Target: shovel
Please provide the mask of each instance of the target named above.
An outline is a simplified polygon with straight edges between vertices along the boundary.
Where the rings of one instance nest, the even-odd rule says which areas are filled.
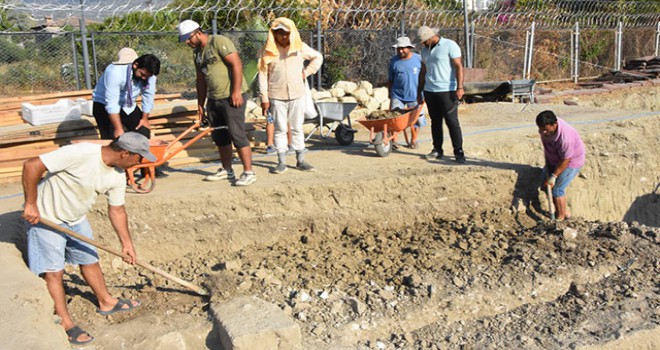
[[[546,190],[549,207],[550,215],[551,220],[555,220],[555,214],[551,187],[546,185]]]
[[[91,239],[81,235],[71,230],[62,227],[44,218],[40,218],[40,223],[52,229],[63,233],[94,246],[105,251],[122,258],[126,258],[121,252],[105,246]],[[144,268],[154,273],[162,276],[181,285],[202,296],[207,296],[210,294],[203,288],[195,285],[170,274],[155,267],[150,264],[136,260],[135,264]]]

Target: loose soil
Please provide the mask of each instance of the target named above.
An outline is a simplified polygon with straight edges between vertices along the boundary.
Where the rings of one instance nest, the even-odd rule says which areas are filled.
[[[422,156],[431,149],[429,127],[422,128],[419,149],[402,148],[381,159],[368,144],[368,132],[360,127],[353,146],[338,146],[335,140],[311,138],[307,159],[318,171],[306,173],[292,168],[280,176],[267,173],[277,160],[256,150],[253,161],[259,181],[247,188],[232,187],[228,182],[201,182],[218,164],[204,164],[173,170],[150,195],[128,194],[127,203],[131,230],[140,259],[210,290],[211,297],[202,297],[148,271],[123,264],[120,259],[101,252],[101,263],[112,294],[140,299],[143,305],[130,314],[102,317],[95,313],[95,298],[76,270],[68,267],[65,277],[69,308],[77,322],[96,337],[93,349],[220,349],[208,312],[208,304],[250,294],[280,306],[300,324],[305,349],[467,349],[510,348],[543,349],[658,348],[660,315],[660,193],[660,139],[657,88],[581,98],[579,106],[496,103],[460,105],[467,164],[458,166],[451,157],[427,162]],[[567,191],[574,220],[553,223],[548,218],[546,197],[538,190],[543,156],[533,118],[544,109],[552,109],[580,131],[587,148],[587,163]],[[25,240],[20,217],[20,183],[0,186],[2,251],[25,251]],[[117,248],[118,242],[110,226],[102,199],[88,216],[100,242]],[[0,304],[8,310],[37,299],[18,294]],[[613,100],[627,101],[631,93],[640,96],[636,111],[627,106],[612,107]],[[17,267],[16,276],[30,276],[24,265]],[[25,328],[37,327],[37,321],[26,321]],[[452,153],[448,136],[444,153]]]

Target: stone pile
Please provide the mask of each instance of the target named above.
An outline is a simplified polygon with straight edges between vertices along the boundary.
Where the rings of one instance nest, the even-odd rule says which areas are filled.
[[[361,81],[358,83],[346,81],[340,81],[332,85],[331,89],[318,91],[314,89],[311,90],[313,100],[317,102],[332,102],[359,103],[358,107],[350,113],[351,120],[362,119],[374,111],[383,110],[388,110],[390,107],[390,101],[387,87],[374,88],[370,82],[366,81]],[[246,120],[264,118],[258,98],[247,101],[246,110],[247,115]]]

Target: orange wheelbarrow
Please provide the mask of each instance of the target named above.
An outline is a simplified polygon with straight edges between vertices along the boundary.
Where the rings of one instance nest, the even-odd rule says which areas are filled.
[[[157,157],[157,161],[152,163],[143,158],[142,163],[126,169],[128,178],[128,184],[138,193],[150,193],[155,187],[156,173],[155,168],[165,163],[181,151],[213,131],[213,130],[226,127],[211,128],[211,127],[204,128],[195,136],[182,145],[175,147],[181,139],[193,131],[199,129],[201,125],[198,121],[190,127],[168,144],[161,140],[150,140],[150,151]],[[138,170],[142,170],[142,177],[136,177],[134,173]]]
[[[393,142],[397,142],[398,134],[403,131],[407,145],[413,148],[417,141],[417,130],[414,126],[420,115],[423,107],[423,103],[407,112],[396,117],[386,119],[366,120],[368,119],[356,120],[361,124],[370,130],[370,143],[374,145],[377,154],[382,157],[387,157],[391,152]],[[410,127],[410,138],[405,130]]]

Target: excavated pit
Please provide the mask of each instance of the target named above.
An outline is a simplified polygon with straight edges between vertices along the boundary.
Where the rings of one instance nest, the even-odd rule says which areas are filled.
[[[94,295],[72,267],[65,276],[70,311],[76,321],[96,336],[95,349],[220,348],[217,332],[209,317],[209,304],[243,296],[256,296],[280,307],[301,327],[304,349],[471,349],[504,348],[549,349],[601,348],[625,339],[629,348],[657,345],[660,319],[660,237],[660,222],[658,113],[568,106],[550,106],[580,130],[588,150],[587,164],[569,188],[569,203],[575,219],[559,223],[548,220],[546,198],[538,189],[542,156],[532,117],[549,106],[496,104],[479,104],[460,111],[469,150],[467,166],[455,166],[451,160],[429,162],[419,159],[425,150],[402,150],[383,160],[363,143],[311,153],[307,157],[320,171],[313,175],[292,170],[279,177],[260,171],[275,161],[259,155],[255,159],[259,181],[248,189],[200,182],[201,176],[216,166],[183,169],[160,181],[156,190],[148,195],[129,195],[127,205],[132,233],[140,258],[170,273],[209,289],[211,297],[202,297],[165,278],[123,264],[120,259],[101,252],[101,261],[111,293],[142,300],[142,306],[131,314],[102,317],[95,314]],[[105,203],[99,202],[89,217],[102,244],[118,246],[106,216]],[[3,215],[3,226],[18,230],[18,209]],[[359,143],[366,138],[364,129],[355,136]],[[25,242],[18,238],[13,243],[22,251]]]

